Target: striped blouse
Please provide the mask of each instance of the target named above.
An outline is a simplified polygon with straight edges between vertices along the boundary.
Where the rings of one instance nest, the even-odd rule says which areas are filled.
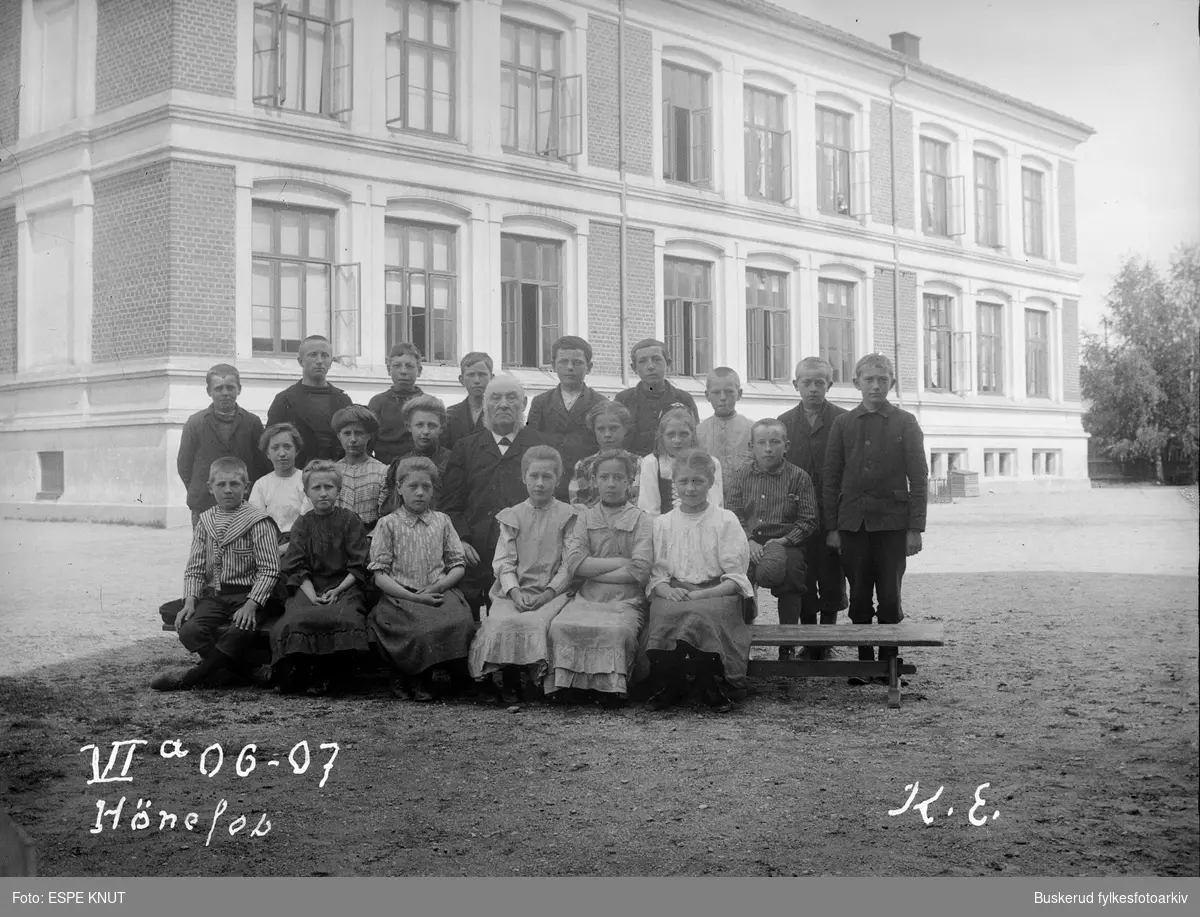
[[[342,477],[342,488],[338,497],[337,505],[349,509],[357,514],[365,526],[369,528],[375,523],[379,516],[380,496],[388,466],[374,458],[368,457],[365,462],[358,464],[349,464],[342,460],[334,463]]]
[[[403,506],[379,520],[372,537],[368,569],[372,572],[383,572],[403,586],[415,591],[435,583],[454,567],[465,567],[466,562],[461,542],[448,516],[430,509],[418,516]]]

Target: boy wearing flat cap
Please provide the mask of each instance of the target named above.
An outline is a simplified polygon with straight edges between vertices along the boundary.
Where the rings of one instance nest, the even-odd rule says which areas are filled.
[[[725,506],[736,514],[749,540],[750,559],[749,578],[758,586],[769,588],[777,599],[780,624],[795,624],[799,621],[801,600],[806,588],[805,542],[818,530],[816,497],[811,479],[807,472],[786,461],[788,443],[785,425],[776,418],[756,421],[751,428],[752,458],[733,473],[726,487]],[[780,647],[779,658],[784,659],[791,657],[792,647]]]

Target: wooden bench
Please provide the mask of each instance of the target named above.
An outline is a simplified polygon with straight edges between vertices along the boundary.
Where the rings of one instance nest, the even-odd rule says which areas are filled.
[[[751,646],[825,647],[848,646],[944,646],[943,625],[939,622],[856,625],[751,625]],[[827,677],[886,677],[888,681],[888,707],[900,708],[900,675],[916,673],[915,665],[904,663],[902,658],[894,657],[888,660],[870,662],[857,660],[772,660],[750,659],[748,672],[750,676]]]

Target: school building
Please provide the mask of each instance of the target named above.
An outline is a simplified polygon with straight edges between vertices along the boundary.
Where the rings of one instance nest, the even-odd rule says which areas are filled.
[[[362,403],[388,385],[383,359],[391,342],[414,340],[428,357],[421,386],[449,402],[461,399],[456,360],[469,350],[487,350],[535,391],[554,385],[547,348],[559,334],[582,334],[597,350],[593,386],[610,395],[631,382],[625,350],[644,336],[668,341],[677,378],[701,403],[706,370],[728,364],[743,375],[747,416],[774,416],[797,402],[789,381],[796,359],[820,353],[835,366],[834,400],[848,406],[858,401],[849,377],[856,358],[875,349],[895,358],[901,403],[920,417],[936,477],[955,467],[979,472],[984,488],[1087,486],[1086,438],[1080,423],[1075,159],[1091,127],[925,64],[917,36],[898,32],[884,48],[759,0],[295,0],[0,0],[0,515],[183,525],[189,518],[174,462],[183,420],[208,404],[203,373],[214,361],[236,361],[245,380],[241,404],[264,415],[274,393],[299,378],[295,350],[306,333],[328,334],[339,360],[329,378]]]

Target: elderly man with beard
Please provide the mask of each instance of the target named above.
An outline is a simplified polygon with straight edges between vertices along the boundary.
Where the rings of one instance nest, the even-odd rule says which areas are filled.
[[[527,496],[521,473],[522,455],[532,446],[545,444],[544,437],[523,424],[527,400],[523,385],[514,377],[504,374],[494,377],[484,392],[484,429],[457,441],[453,447],[442,484],[440,510],[449,516],[462,542],[467,561],[467,572],[459,587],[466,597],[477,621],[493,580],[492,562],[499,534],[495,516],[501,509],[521,503]]]

